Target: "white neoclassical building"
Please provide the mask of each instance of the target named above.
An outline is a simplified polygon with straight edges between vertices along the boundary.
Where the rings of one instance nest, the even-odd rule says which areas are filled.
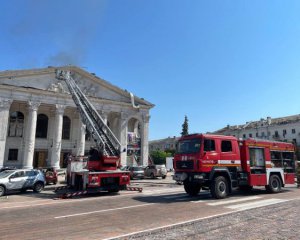
[[[101,116],[121,143],[122,149],[128,149],[121,154],[121,165],[145,165],[148,161],[148,145],[149,111],[154,105],[141,98],[134,96],[129,92],[121,89],[98,77],[94,73],[89,73],[75,66],[65,67],[10,71],[0,71],[0,166],[14,166],[20,168],[55,167],[56,168],[65,167],[65,158],[67,154],[82,155],[86,153],[94,143],[82,122],[78,112],[66,85],[63,81],[56,79],[55,69],[70,70],[75,81],[88,97]]]
[[[236,137],[245,139],[250,138],[255,138],[271,140],[278,141],[286,141],[295,143],[299,148],[300,144],[300,114],[296,115],[288,116],[285,117],[275,118],[268,117],[265,119],[261,118],[260,120],[247,122],[245,124],[232,126],[228,125],[225,127],[214,132],[216,134],[227,135],[231,135]]]

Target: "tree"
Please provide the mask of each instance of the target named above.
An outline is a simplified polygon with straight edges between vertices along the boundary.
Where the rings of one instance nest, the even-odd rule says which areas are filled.
[[[164,151],[156,150],[157,151],[152,151],[150,154],[152,160],[154,165],[166,164],[166,157],[172,156],[171,155],[171,154]]]
[[[182,125],[182,129],[181,136],[184,136],[189,134],[188,131],[188,119],[186,115],[185,116],[184,123]]]

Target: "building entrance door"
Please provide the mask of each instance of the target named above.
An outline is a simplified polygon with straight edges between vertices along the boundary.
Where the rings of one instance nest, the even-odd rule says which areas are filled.
[[[35,151],[34,156],[33,167],[36,168],[43,168],[47,167],[47,160],[48,152],[45,150],[37,150],[39,151]]]

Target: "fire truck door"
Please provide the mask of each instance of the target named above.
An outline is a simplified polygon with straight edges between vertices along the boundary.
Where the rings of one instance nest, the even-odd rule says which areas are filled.
[[[232,141],[230,140],[221,140],[221,145],[220,160],[220,164],[223,165],[230,165],[237,164],[236,160],[240,160],[238,154],[237,155],[237,150],[234,145]]]
[[[216,151],[216,147],[215,140],[211,139],[204,139],[204,145],[203,152],[204,150],[203,160],[203,164],[218,164],[219,157],[219,153]]]

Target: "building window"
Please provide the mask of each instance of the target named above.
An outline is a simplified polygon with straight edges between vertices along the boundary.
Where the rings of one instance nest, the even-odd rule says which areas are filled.
[[[70,133],[71,125],[71,121],[69,117],[65,116],[63,116],[63,126],[62,135],[62,139],[70,139]]]
[[[252,138],[252,133],[251,134],[250,132],[249,137]]]
[[[283,132],[283,136],[285,136],[287,132],[284,128]]]
[[[279,136],[278,131],[275,131],[275,137],[278,138]]]
[[[37,117],[36,134],[36,138],[47,138],[48,122],[48,117],[44,114],[39,114]]]
[[[265,137],[265,132],[262,132],[261,135],[263,137]]]
[[[243,138],[246,138],[246,134],[243,134]]]
[[[224,152],[232,152],[232,146],[231,141],[222,141],[221,146],[221,151]]]
[[[257,131],[256,136],[257,138],[259,136]]]
[[[22,137],[23,135],[24,120],[24,116],[22,112],[17,111],[10,114],[9,127],[9,137]]]
[[[8,160],[11,161],[17,161],[18,159],[18,149],[9,149]]]
[[[292,129],[292,134],[295,134],[296,132],[296,130],[294,129]]]

